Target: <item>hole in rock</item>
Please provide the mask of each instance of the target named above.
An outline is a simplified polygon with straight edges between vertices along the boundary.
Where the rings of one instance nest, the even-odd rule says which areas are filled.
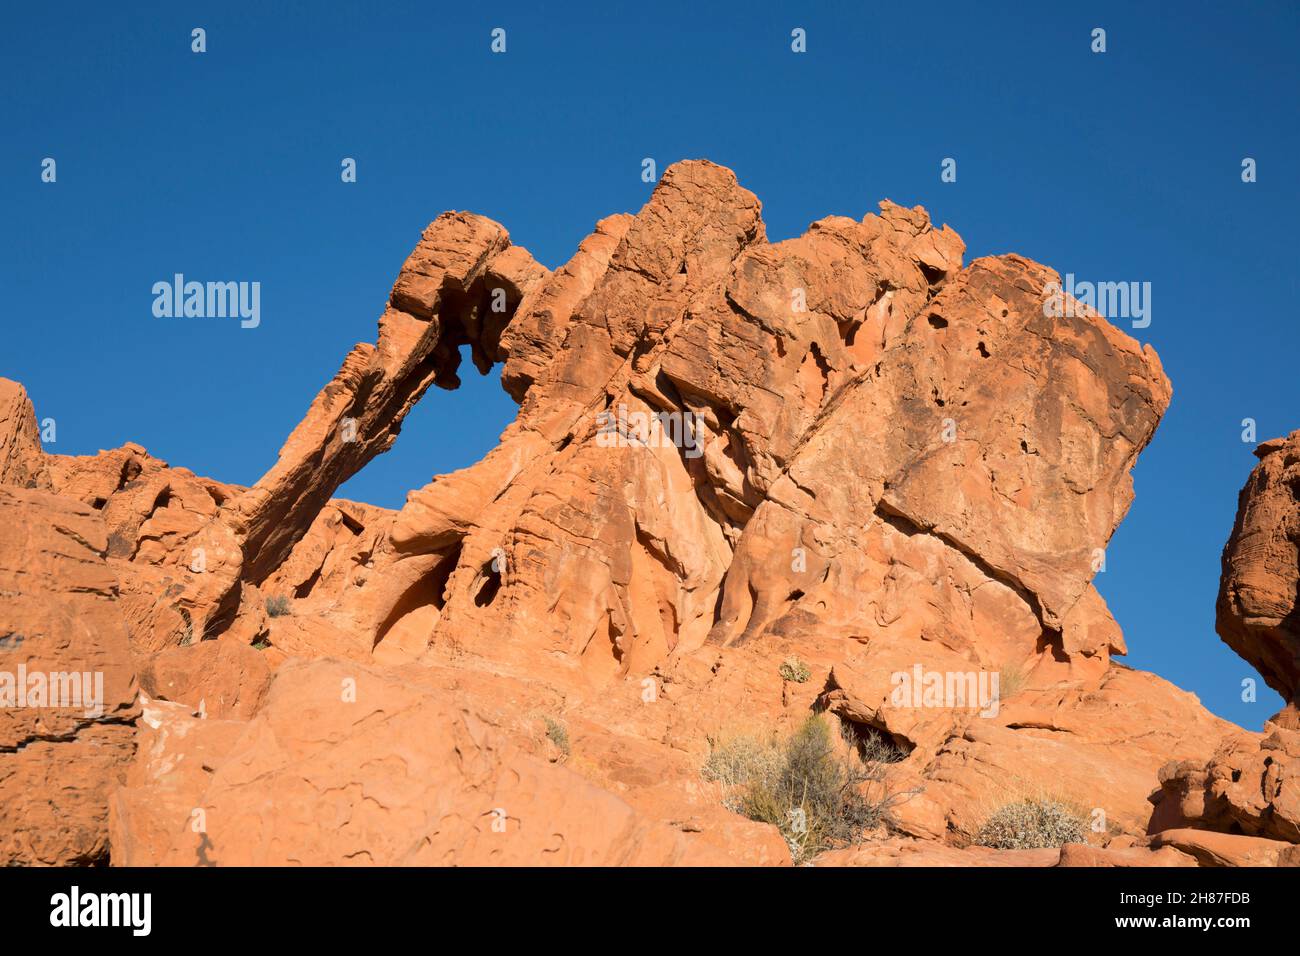
[[[158,494],[147,517],[151,517],[160,510],[169,507],[172,497],[170,486],[164,486]]]
[[[500,434],[516,418],[517,406],[501,386],[499,367],[484,375],[462,374],[461,385],[452,391],[432,385],[403,421],[400,433],[389,451],[376,457],[338,489],[334,497],[400,510],[409,492],[427,486],[434,477],[474,465],[497,445]],[[462,373],[471,368],[469,344],[460,346]]]
[[[897,762],[905,758],[914,748],[914,744],[905,738],[891,733],[886,729],[873,724],[850,719],[841,714],[835,714],[839,719],[846,741],[858,752],[858,756],[870,764],[885,764]]]
[[[933,286],[937,284],[946,277],[946,272],[939,268],[928,265],[924,263],[918,263],[921,270],[929,285]]]
[[[355,536],[359,536],[364,532],[365,528],[363,523],[346,512],[340,509],[339,514],[342,525]]]
[[[986,347],[984,342],[980,341],[977,345],[977,350],[982,357],[986,358],[990,357],[990,353]]]
[[[142,466],[133,458],[127,460],[122,467],[117,486],[116,491],[122,491],[130,482],[135,480],[141,474]]]
[[[931,327],[937,329],[947,328],[949,325],[949,321],[934,312],[928,316],[928,322]]]

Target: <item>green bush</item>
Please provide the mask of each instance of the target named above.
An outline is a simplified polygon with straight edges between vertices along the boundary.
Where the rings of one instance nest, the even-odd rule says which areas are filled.
[[[779,666],[778,671],[783,680],[798,683],[803,683],[809,680],[811,676],[810,667],[796,656],[790,656]]]
[[[1088,824],[1082,813],[1056,800],[1040,798],[1022,800],[1004,805],[993,813],[977,832],[973,842],[978,845],[999,849],[1027,849],[1056,848],[1068,843],[1087,843]]]
[[[805,863],[823,851],[858,843],[868,831],[888,822],[889,812],[900,795],[871,794],[871,784],[880,784],[882,792],[886,765],[902,758],[896,749],[873,733],[861,740],[850,740],[839,754],[832,743],[831,732],[826,720],[814,714],[786,739],[765,741],[751,736],[736,737],[720,745],[710,740],[710,753],[700,773],[707,779],[722,783],[724,806],[749,818],[776,826],[788,844],[795,864]]]

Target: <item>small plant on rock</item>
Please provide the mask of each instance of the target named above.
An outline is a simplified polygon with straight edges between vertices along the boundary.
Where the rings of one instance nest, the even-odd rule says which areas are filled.
[[[571,746],[567,729],[562,722],[548,715],[544,715],[543,720],[546,726],[546,736],[567,758],[571,753]]]
[[[1059,801],[1047,798],[1032,798],[1006,804],[996,810],[980,828],[973,841],[977,845],[998,849],[1031,849],[1056,848],[1068,843],[1087,843],[1088,824],[1082,813]]]
[[[846,739],[843,747],[836,749],[826,718],[814,714],[785,739],[739,736],[722,743],[710,740],[710,753],[701,770],[702,777],[722,784],[724,806],[749,818],[776,826],[786,840],[795,864],[804,864],[823,851],[860,842],[871,830],[888,823],[890,810],[904,794],[889,794],[884,784],[886,765],[902,758],[898,751],[872,731],[868,739]]]
[[[291,611],[291,606],[288,598],[282,595],[276,595],[266,599],[265,605],[266,611],[268,616],[274,618],[289,615]]]
[[[783,680],[796,683],[803,683],[809,680],[811,676],[811,671],[807,664],[797,657],[792,655],[785,660],[779,667],[778,672]]]

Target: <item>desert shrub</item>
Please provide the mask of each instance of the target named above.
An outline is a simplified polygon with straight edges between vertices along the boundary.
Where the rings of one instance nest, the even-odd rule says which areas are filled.
[[[1059,801],[1047,798],[1032,798],[1006,804],[996,810],[980,828],[972,842],[978,845],[999,849],[1027,849],[1056,848],[1068,843],[1087,843],[1088,824],[1082,813]]]
[[[807,664],[792,654],[779,666],[778,671],[783,680],[798,683],[803,683],[809,680],[811,676],[811,671]]]
[[[719,782],[723,788],[723,801],[727,808],[735,812],[741,812],[738,791],[754,780],[767,779],[779,772],[781,765],[781,752],[775,740],[762,740],[753,736],[743,735],[730,738],[721,742],[710,739],[710,751],[701,769],[701,774],[706,780]]]
[[[266,599],[265,606],[268,616],[273,618],[289,615],[291,608],[290,603],[288,598],[282,595],[276,595]]]
[[[1022,667],[1018,664],[1009,664],[1002,667],[999,674],[999,700],[1006,700],[1021,690],[1025,685],[1027,677]]]
[[[178,607],[177,610],[183,622],[183,628],[179,640],[179,646],[188,646],[192,644],[194,639],[194,631],[192,618],[188,610],[183,607]]]
[[[571,746],[567,729],[564,724],[555,718],[545,714],[542,718],[546,726],[546,737],[567,757],[571,752]]]
[[[849,740],[837,752],[826,719],[815,714],[785,739],[739,736],[722,743],[710,741],[710,752],[700,772],[707,779],[722,783],[724,806],[749,818],[776,826],[788,844],[795,864],[805,863],[823,851],[858,843],[868,831],[888,822],[889,811],[900,796],[884,792],[885,766],[901,758],[899,752],[872,732],[868,738]],[[881,793],[871,792],[876,783]]]

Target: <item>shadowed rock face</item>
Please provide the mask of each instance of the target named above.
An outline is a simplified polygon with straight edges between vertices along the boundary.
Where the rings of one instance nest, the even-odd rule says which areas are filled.
[[[285,443],[275,467],[247,490],[200,478],[131,446],[80,459],[45,456],[16,436],[0,441],[0,455],[101,515],[147,702],[147,745],[113,804],[114,860],[144,862],[688,862],[726,858],[759,865],[790,861],[776,829],[729,814],[698,774],[710,737],[738,721],[763,734],[824,708],[854,733],[878,733],[906,755],[889,779],[901,795],[889,843],[828,862],[903,862],[917,840],[943,849],[927,859],[984,864],[993,857],[962,850],[994,806],[1045,791],[1098,810],[1127,844],[1035,863],[1139,865],[1156,771],[1170,759],[1203,767],[1231,728],[1166,681],[1113,664],[1124,638],[1091,580],[1134,495],[1129,472],[1167,407],[1171,390],[1156,355],[1081,306],[1061,316],[1044,307],[1057,273],[1013,254],[962,264],[963,241],[923,212],[886,202],[865,218],[825,217],[797,239],[768,243],[758,201],[728,170],[703,161],[672,165],[640,213],[604,218],[561,269],[546,271],[495,222],[463,212],[435,219],[399,272],[373,344],[356,345]],[[341,483],[394,443],[405,415],[432,385],[454,388],[462,345],[483,373],[497,365],[520,413],[481,462],[413,490],[399,512],[331,498]],[[892,676],[917,669],[1008,677],[998,707],[899,702]],[[531,834],[551,826],[560,842],[492,841],[493,800]],[[411,727],[429,725],[456,741],[465,765],[449,771],[438,743],[414,746]],[[185,825],[190,808],[202,804],[219,815],[203,840]],[[1158,852],[1171,865],[1195,862],[1186,841]],[[791,653],[808,669],[805,683],[780,676]],[[362,708],[334,688],[350,680],[367,688]],[[246,815],[249,801],[296,811]],[[564,753],[553,742],[554,718],[568,726]],[[343,814],[357,824],[336,831],[319,823]]]

